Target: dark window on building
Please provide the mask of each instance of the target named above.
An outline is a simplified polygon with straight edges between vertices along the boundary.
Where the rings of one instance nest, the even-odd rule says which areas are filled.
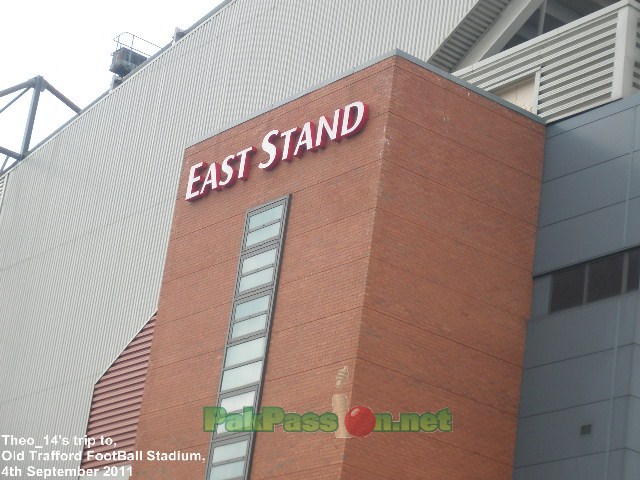
[[[589,263],[588,284],[588,291],[587,302],[591,302],[607,298],[621,294],[624,254],[620,254]]]
[[[640,286],[640,249],[635,249],[598,259],[567,269],[552,274],[552,283],[549,313],[605,299],[638,290]]]
[[[627,285],[627,290],[630,291],[639,289],[640,269],[640,250],[637,250],[630,252],[629,257],[628,280]]]
[[[553,312],[583,304],[585,274],[586,266],[582,265],[554,274],[552,284],[552,294],[551,299],[550,312]]]

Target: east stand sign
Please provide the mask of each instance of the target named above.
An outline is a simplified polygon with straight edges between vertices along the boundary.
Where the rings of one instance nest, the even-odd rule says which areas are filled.
[[[292,161],[294,157],[301,157],[307,151],[316,151],[325,147],[328,141],[340,142],[344,138],[348,138],[355,135],[362,130],[367,122],[369,114],[368,105],[360,101],[356,101],[336,110],[331,121],[325,116],[321,116],[317,123],[309,121],[301,127],[295,127],[285,131],[273,130],[268,132],[262,140],[261,149],[266,156],[259,161],[258,168],[268,170],[276,168],[280,161]],[[207,195],[213,190],[219,190],[233,186],[237,180],[248,180],[251,158],[259,151],[256,147],[251,146],[235,154],[229,155],[220,162],[210,163],[200,162],[190,167],[185,200],[194,201]]]

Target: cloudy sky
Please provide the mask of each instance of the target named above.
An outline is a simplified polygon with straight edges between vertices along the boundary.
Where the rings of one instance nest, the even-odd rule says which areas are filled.
[[[0,44],[0,91],[34,77],[39,74],[82,109],[108,89],[112,75],[108,70],[115,46],[114,37],[123,32],[130,32],[159,46],[164,46],[171,41],[175,27],[186,29],[218,5],[221,0],[185,0],[178,2],[160,2],[148,0],[112,0],[108,2],[93,2],[85,0],[33,0],[28,2],[6,0],[0,3],[0,17],[3,21],[3,40]],[[0,115],[0,146],[16,151],[20,149],[31,96],[29,91]],[[35,145],[72,116],[73,112],[47,91],[41,95],[31,146]],[[16,95],[0,97],[0,110]],[[0,164],[6,158],[0,155]]]

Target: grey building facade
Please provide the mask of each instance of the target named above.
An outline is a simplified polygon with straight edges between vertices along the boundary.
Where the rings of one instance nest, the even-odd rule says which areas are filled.
[[[640,404],[639,391],[640,367],[637,250],[640,240],[640,98],[635,95],[548,126],[536,250],[532,316],[528,322],[514,479],[568,478],[597,479],[634,479],[640,477]],[[562,304],[551,305],[567,291],[560,282],[566,273],[583,278],[584,289]],[[610,290],[600,295],[596,291],[599,282]]]

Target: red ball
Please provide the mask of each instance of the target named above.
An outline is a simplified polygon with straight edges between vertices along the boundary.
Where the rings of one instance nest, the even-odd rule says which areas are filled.
[[[345,416],[345,426],[350,435],[357,437],[364,437],[370,434],[374,429],[376,422],[376,418],[374,413],[370,408],[363,406],[354,406],[348,410]]]

